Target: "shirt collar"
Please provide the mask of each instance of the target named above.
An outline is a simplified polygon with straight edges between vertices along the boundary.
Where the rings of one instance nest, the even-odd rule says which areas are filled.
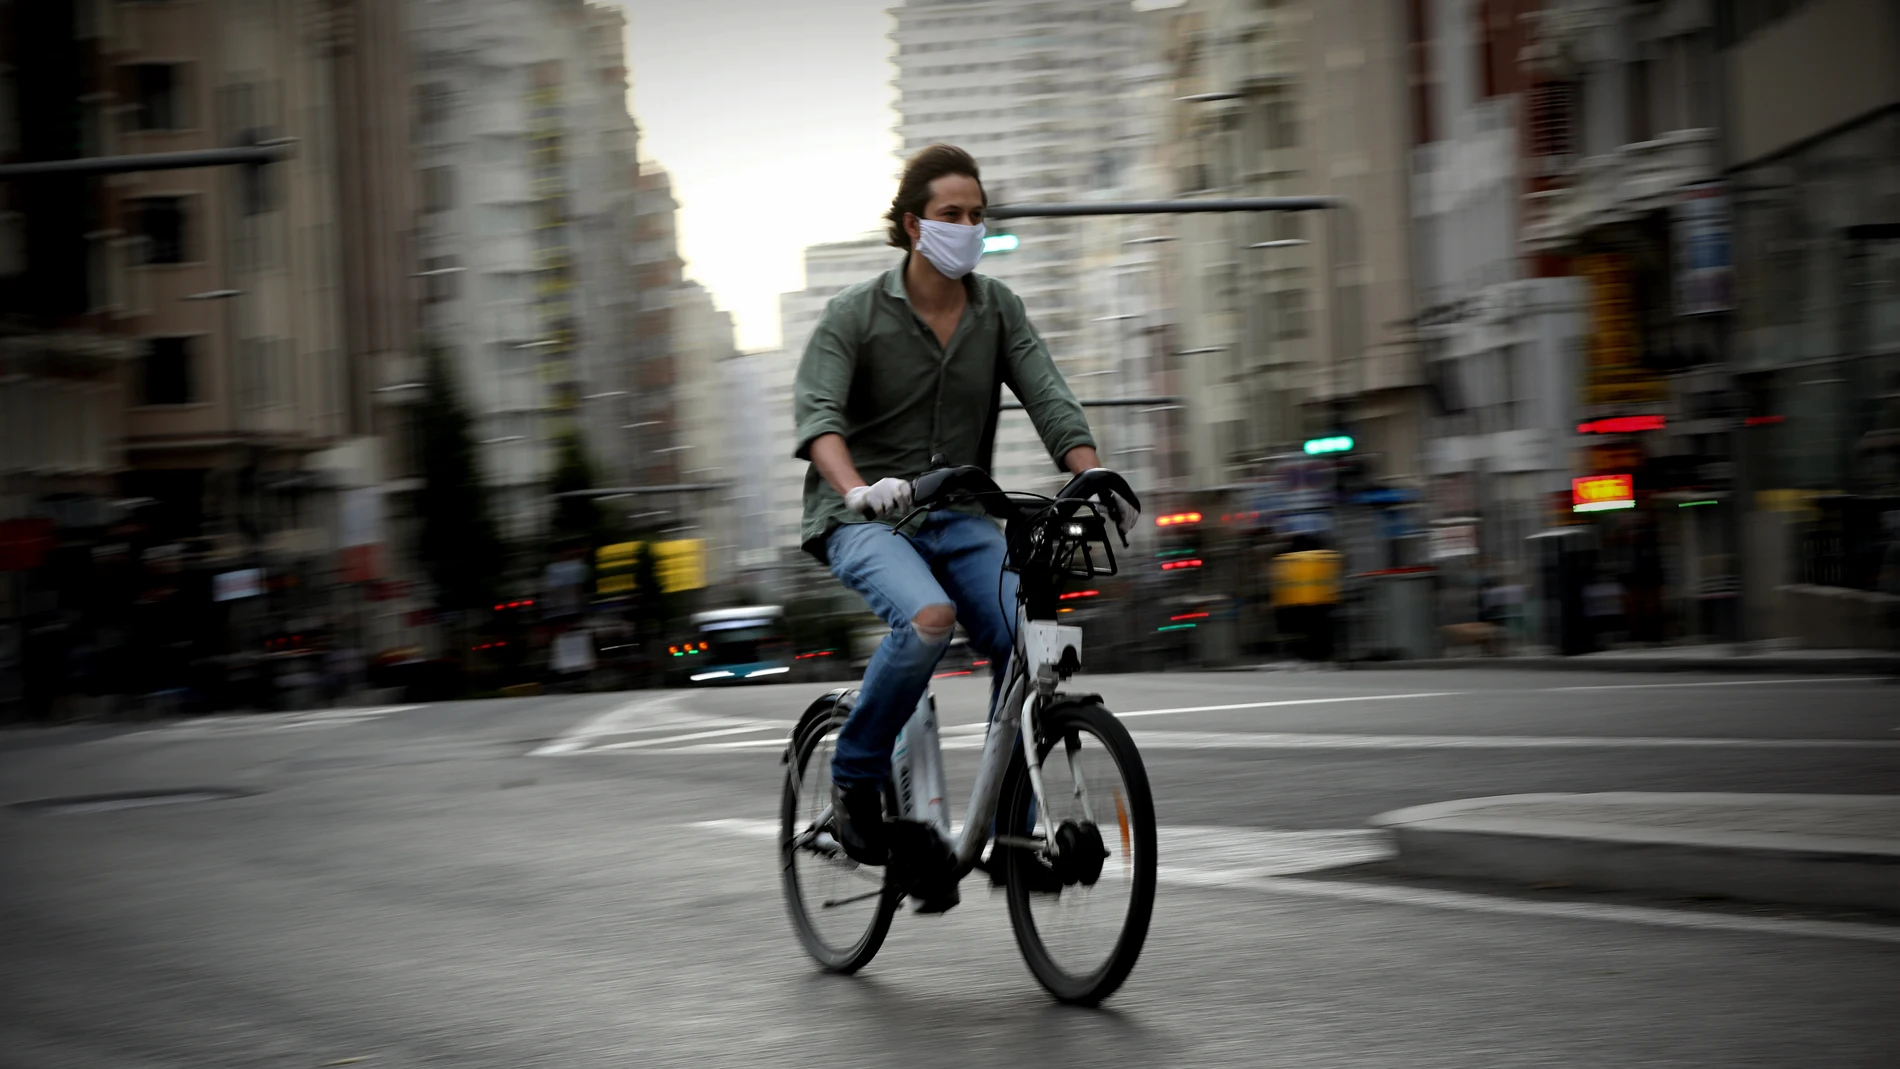
[[[883,280],[883,289],[886,294],[898,300],[910,303],[904,281],[905,273],[912,253],[907,252],[906,257],[885,273]],[[984,310],[986,303],[986,288],[978,283],[979,275],[973,271],[962,279],[967,294],[972,307],[979,312]]]

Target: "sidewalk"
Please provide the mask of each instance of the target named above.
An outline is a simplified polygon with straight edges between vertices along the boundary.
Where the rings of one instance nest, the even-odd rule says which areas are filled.
[[[1401,870],[1422,875],[1474,878],[1520,884],[1543,884],[1900,913],[1900,796],[1679,793],[1603,793],[1599,794],[1533,794],[1466,799],[1399,810],[1373,817],[1372,824],[1393,833]]]
[[[1532,670],[1651,672],[1700,672],[1722,674],[1830,674],[1884,676],[1900,675],[1900,654],[1876,650],[1754,648],[1724,644],[1609,651],[1573,656],[1541,654],[1472,655],[1410,660],[1340,662],[1339,668],[1350,670],[1408,670],[1502,668]],[[1286,662],[1278,662],[1209,669],[1216,671],[1276,671],[1292,667]]]

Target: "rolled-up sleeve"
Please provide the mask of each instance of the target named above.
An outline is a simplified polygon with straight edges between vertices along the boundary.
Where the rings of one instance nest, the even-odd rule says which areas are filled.
[[[1012,385],[1059,471],[1067,472],[1063,459],[1069,451],[1080,446],[1095,446],[1084,411],[1059,371],[1046,346],[1031,324],[1020,298],[1011,292],[1003,298],[1002,319],[1006,334],[1004,343]]]
[[[848,311],[834,299],[823,313],[801,358],[794,380],[794,408],[797,439],[793,456],[800,460],[809,460],[810,445],[819,436],[834,433],[845,436],[848,426],[845,410],[854,374],[857,349]]]

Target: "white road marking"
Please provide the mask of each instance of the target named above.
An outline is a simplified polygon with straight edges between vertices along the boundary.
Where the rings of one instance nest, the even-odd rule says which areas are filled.
[[[1515,696],[1530,693],[1558,693],[1612,690],[1750,686],[1878,681],[1873,677],[1814,677],[1803,679],[1765,679],[1567,686],[1501,690],[1397,693],[1295,699],[1123,711],[1116,714],[1121,719],[1150,716],[1326,704],[1453,697],[1494,696]]]
[[[1223,826],[1163,826],[1157,829],[1158,872],[1162,879],[1204,883],[1211,879],[1266,878],[1385,860],[1395,855],[1388,834],[1378,829],[1328,829],[1289,831]],[[726,818],[696,822],[695,826],[749,838],[775,840],[780,831],[779,821],[753,818]]]
[[[1317,734],[1173,731],[1131,731],[1138,748],[1145,751],[1195,750],[1381,750],[1598,748],[1603,749],[1666,748],[1869,750],[1900,751],[1900,741],[1851,739],[1772,739],[1708,737],[1507,736]],[[783,731],[771,738],[708,742],[687,741],[723,734],[740,734],[758,728],[707,732],[622,743],[601,744],[567,753],[635,753],[673,755],[704,755],[784,748]],[[961,734],[940,739],[944,751],[979,751],[984,743],[981,736]]]
[[[626,702],[582,722],[531,752],[531,756],[546,756],[573,753],[587,749],[594,739],[621,734],[637,728],[642,719],[652,720],[652,714],[665,710],[678,700],[679,694],[664,694],[659,696]]]
[[[1541,688],[1546,692],[1591,691],[1611,690],[1749,686],[1865,682],[1878,682],[1880,677],[1828,677],[1817,677],[1781,679],[1682,682],[1666,683],[1583,685],[1547,688]]]
[[[1438,890],[1397,884],[1327,881],[1293,878],[1292,874],[1380,860],[1391,856],[1391,846],[1377,832],[1360,828],[1290,832],[1248,828],[1164,826],[1158,829],[1159,878],[1169,883],[1371,904],[1759,935],[1789,936],[1900,944],[1900,927],[1792,918],[1756,917],[1628,905],[1565,901],[1535,901],[1475,893]],[[780,830],[777,821],[732,818],[698,822],[695,826],[750,838],[774,840]]]
[[[1712,748],[1845,750],[1890,748],[1897,744],[1887,740],[1837,739],[1784,739],[1652,736],[1422,735],[1215,731],[1133,731],[1137,745],[1154,750],[1260,750],[1632,748]],[[703,740],[758,731],[789,732],[792,722],[705,715],[670,708],[683,694],[675,693],[622,705],[580,725],[532,753],[537,756],[594,753],[717,754],[783,747],[783,737],[708,742]],[[1123,720],[1156,716],[1355,703],[1538,693],[1549,694],[1609,690],[1776,685],[1859,681],[1864,677],[1822,677],[1811,679],[1736,680],[1548,687],[1509,691],[1446,691],[1316,697],[1132,710],[1116,713]],[[980,750],[988,725],[979,722],[943,726],[941,743],[946,751]],[[600,741],[611,736],[645,735],[669,730],[675,734],[617,742]]]
[[[1468,692],[1418,692],[1410,693],[1278,700],[1227,704],[1136,710],[1116,713],[1117,717],[1123,719],[1136,717],[1279,707],[1391,700],[1403,700],[1458,696]]]
[[[226,714],[196,718],[96,740],[102,743],[115,743],[127,741],[160,741],[239,736],[345,726],[423,708],[419,705],[309,710],[283,713]]]
[[[1694,737],[1393,735],[1161,731],[1137,731],[1130,734],[1141,749],[1329,749],[1397,749],[1674,748],[1815,749],[1831,750],[1854,749],[1900,750],[1900,743],[1888,740],[1834,739],[1789,739]],[[977,748],[981,740],[945,740],[945,748]],[[951,747],[952,741],[977,745]]]
[[[653,748],[690,740],[737,734],[751,733],[766,730],[773,730],[783,735],[789,727],[777,722],[756,722],[751,724],[663,737],[601,744],[590,747],[592,752]],[[783,738],[768,740],[759,740],[774,745],[783,745]]]

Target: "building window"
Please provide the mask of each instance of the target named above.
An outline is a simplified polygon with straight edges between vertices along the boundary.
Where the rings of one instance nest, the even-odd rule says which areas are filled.
[[[128,129],[138,131],[165,131],[186,129],[189,118],[187,81],[183,64],[138,63],[121,66],[120,95],[131,104],[126,113]]]
[[[176,405],[192,403],[197,400],[193,345],[195,339],[188,337],[161,337],[148,339],[141,364],[141,402],[146,405]]]
[[[423,169],[423,209],[426,213],[446,211],[454,207],[455,173],[451,166],[434,166]]]
[[[1275,336],[1280,339],[1294,339],[1307,337],[1308,331],[1306,300],[1303,290],[1286,290],[1273,293]]]
[[[186,235],[188,221],[184,205],[185,197],[138,197],[133,204],[138,231],[145,241],[145,264],[175,264],[187,262],[189,252]]]
[[[417,87],[417,117],[420,124],[426,132],[433,132],[448,117],[450,89],[446,83],[433,82],[423,84]]]
[[[1575,132],[1578,88],[1575,82],[1555,81],[1536,84],[1531,90],[1529,131],[1532,157],[1552,158],[1554,166],[1559,166],[1576,152]]]
[[[459,277],[462,272],[455,256],[429,257],[425,262],[424,279],[426,283],[425,299],[430,303],[441,303],[454,300],[459,296]]]
[[[1272,150],[1295,148],[1299,143],[1299,131],[1297,115],[1294,102],[1286,100],[1275,100],[1268,103],[1265,108],[1268,148]]]

